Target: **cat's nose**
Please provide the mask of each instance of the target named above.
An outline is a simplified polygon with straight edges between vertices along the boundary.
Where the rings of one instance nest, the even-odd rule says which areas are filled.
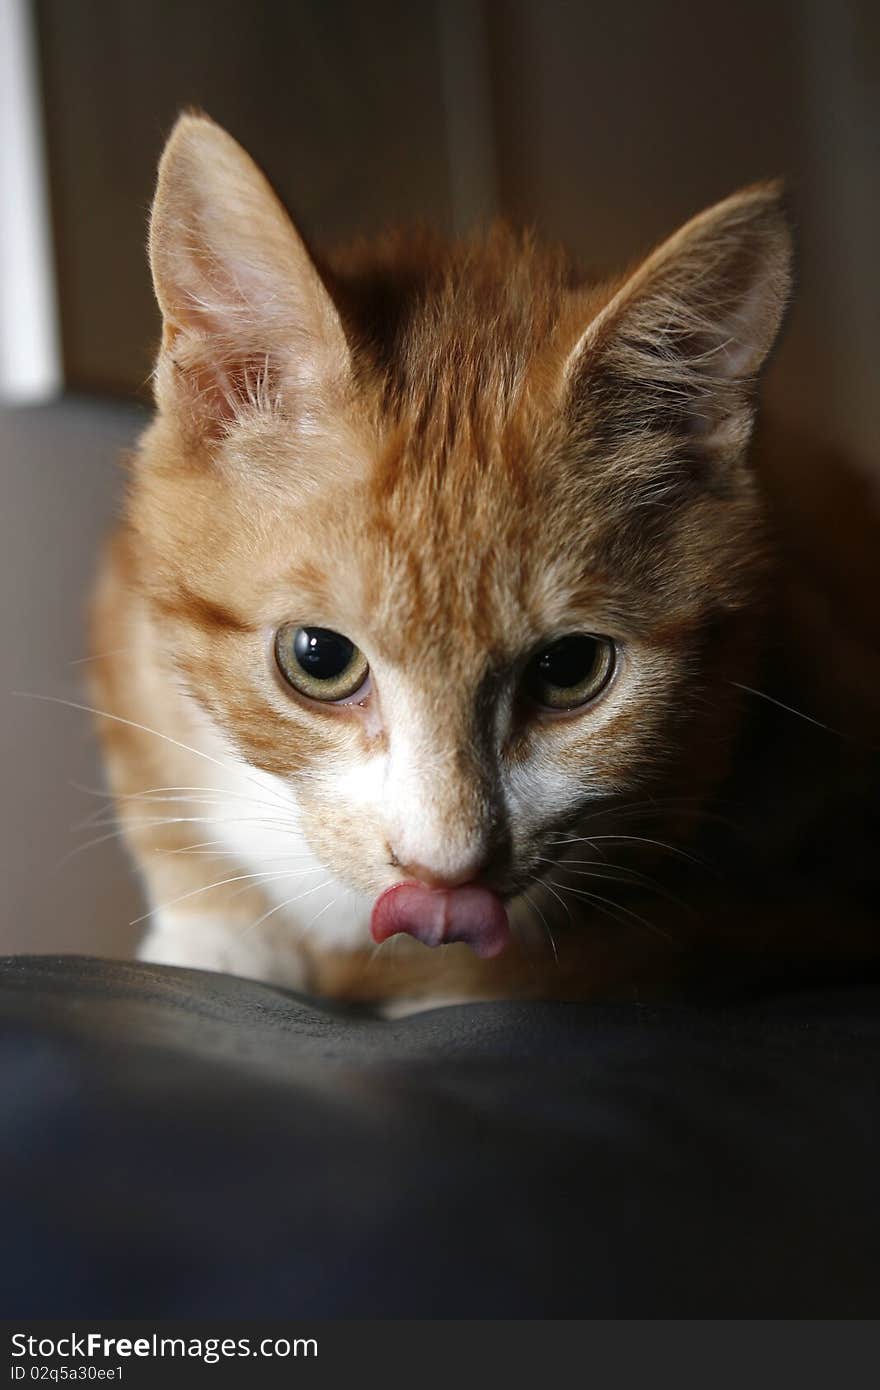
[[[484,864],[476,861],[461,868],[453,871],[437,870],[414,861],[404,863],[395,858],[395,862],[405,876],[421,883],[432,889],[450,889],[473,883],[479,876]]]

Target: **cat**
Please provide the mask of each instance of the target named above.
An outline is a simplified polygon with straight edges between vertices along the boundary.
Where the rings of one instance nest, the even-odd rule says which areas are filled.
[[[750,186],[698,215],[623,275],[591,282],[564,253],[499,224],[458,244],[400,231],[321,259],[311,254],[261,172],[233,138],[205,116],[181,116],[162,155],[150,229],[150,263],[164,326],[155,374],[156,413],[132,461],[124,516],[103,561],[94,603],[95,704],[117,811],[149,896],[142,959],[249,976],[320,994],[379,1000],[481,996],[648,997],[742,960],[795,962],[872,953],[872,925],[855,888],[843,931],[829,839],[811,856],[812,807],[792,769],[810,767],[812,790],[830,785],[858,742],[786,706],[784,682],[767,687],[786,619],[769,479],[751,443],[760,375],[779,333],[791,293],[792,234],[779,184]]]

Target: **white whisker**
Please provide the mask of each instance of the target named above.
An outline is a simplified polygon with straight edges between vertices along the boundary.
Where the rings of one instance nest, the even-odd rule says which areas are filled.
[[[849,737],[841,731],[805,713],[762,691],[736,681],[730,681],[731,685],[744,692],[762,699],[782,710],[791,714],[823,730],[845,739]]]
[[[551,929],[547,920],[538,904],[529,896],[529,890],[525,890],[523,897],[537,914],[543,924],[550,942],[556,965],[559,966],[559,956],[555,940]],[[532,875],[534,882],[540,886],[541,880]],[[562,902],[561,897],[558,901]]]
[[[648,837],[607,833],[603,833],[588,840],[584,838],[583,843],[592,844],[593,840],[603,841],[628,842],[647,845],[663,849],[705,869],[711,868],[704,861],[674,845]],[[581,842],[578,837],[566,843],[576,843]]]
[[[274,880],[287,875],[275,871],[260,871],[244,874],[238,874],[200,886],[154,907],[129,923],[130,927],[136,925],[175,906],[179,903],[216,888],[243,881]],[[291,870],[290,873],[302,874],[317,871],[315,870]]]
[[[67,666],[72,667],[104,660],[112,656],[129,654],[135,650],[131,647],[122,647],[95,654],[92,654],[68,661]]]
[[[195,789],[171,788],[170,792],[184,794],[158,795],[147,791],[106,796],[106,805],[95,810],[73,828],[83,828],[100,821],[101,816],[109,813],[114,805],[138,802],[148,806],[181,803],[191,805],[207,805],[222,806],[233,800],[241,801],[249,806],[266,808],[285,823],[298,824],[292,815],[282,818],[278,817],[278,803],[261,800],[248,793],[234,793],[214,788]],[[207,793],[212,795],[186,795],[189,790]]]
[[[189,753],[202,758],[225,771],[240,775],[241,770],[196,748],[146,725],[81,703],[57,697],[30,692],[12,691],[12,695],[17,698],[25,698],[66,707],[120,724],[154,736],[167,743]],[[264,789],[263,784],[258,782],[256,778],[248,778]],[[285,804],[279,792],[278,803]]]
[[[265,824],[261,817],[226,818],[210,817],[166,817],[135,821],[129,821],[104,834],[75,847],[62,857],[55,866],[56,871],[75,857],[89,849],[123,836],[133,829],[146,829],[178,824],[234,825],[241,824]]]
[[[329,877],[303,893],[276,905],[244,929],[249,932],[255,930],[277,912],[284,909],[327,886],[333,882],[333,878]]]
[[[611,909],[638,923],[648,930],[662,937],[671,945],[676,945],[675,940],[670,934],[647,919],[616,901],[599,895],[587,890],[561,884],[557,881],[556,885],[561,891],[570,893],[600,905],[604,905],[608,911],[608,915],[612,915]]]
[[[625,865],[612,864],[607,861],[573,860],[541,858],[538,862],[542,862],[579,877],[589,877],[601,881],[611,882],[626,886],[645,889],[672,903],[687,913],[693,913],[694,909],[683,900],[670,892],[653,878]]]

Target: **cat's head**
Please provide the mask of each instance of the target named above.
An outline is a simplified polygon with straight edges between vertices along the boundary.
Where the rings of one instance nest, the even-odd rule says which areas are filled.
[[[790,238],[776,185],[749,188],[697,217],[627,274],[599,284],[581,281],[566,259],[502,228],[455,247],[393,236],[318,267],[261,173],[231,138],[205,118],[183,117],[163,155],[151,229],[151,262],[165,327],[155,380],[159,414],[144,446],[131,497],[131,518],[144,560],[140,571],[178,676],[242,757],[292,786],[312,848],[333,873],[370,895],[408,878],[435,884],[487,883],[503,897],[520,890],[558,853],[559,835],[597,807],[684,785],[703,790],[718,774],[731,716],[717,674],[742,648],[742,616],[752,602],[763,555],[759,491],[746,461],[757,378],[778,331],[789,291]]]

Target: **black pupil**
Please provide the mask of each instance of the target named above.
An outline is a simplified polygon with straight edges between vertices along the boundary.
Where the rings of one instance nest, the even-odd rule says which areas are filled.
[[[541,679],[547,684],[564,689],[580,685],[592,672],[596,661],[596,640],[581,634],[562,638],[550,646],[538,659],[537,666]]]
[[[301,668],[316,680],[331,680],[341,675],[351,663],[355,650],[354,644],[342,635],[333,631],[319,628],[299,628],[294,635],[294,654]]]

